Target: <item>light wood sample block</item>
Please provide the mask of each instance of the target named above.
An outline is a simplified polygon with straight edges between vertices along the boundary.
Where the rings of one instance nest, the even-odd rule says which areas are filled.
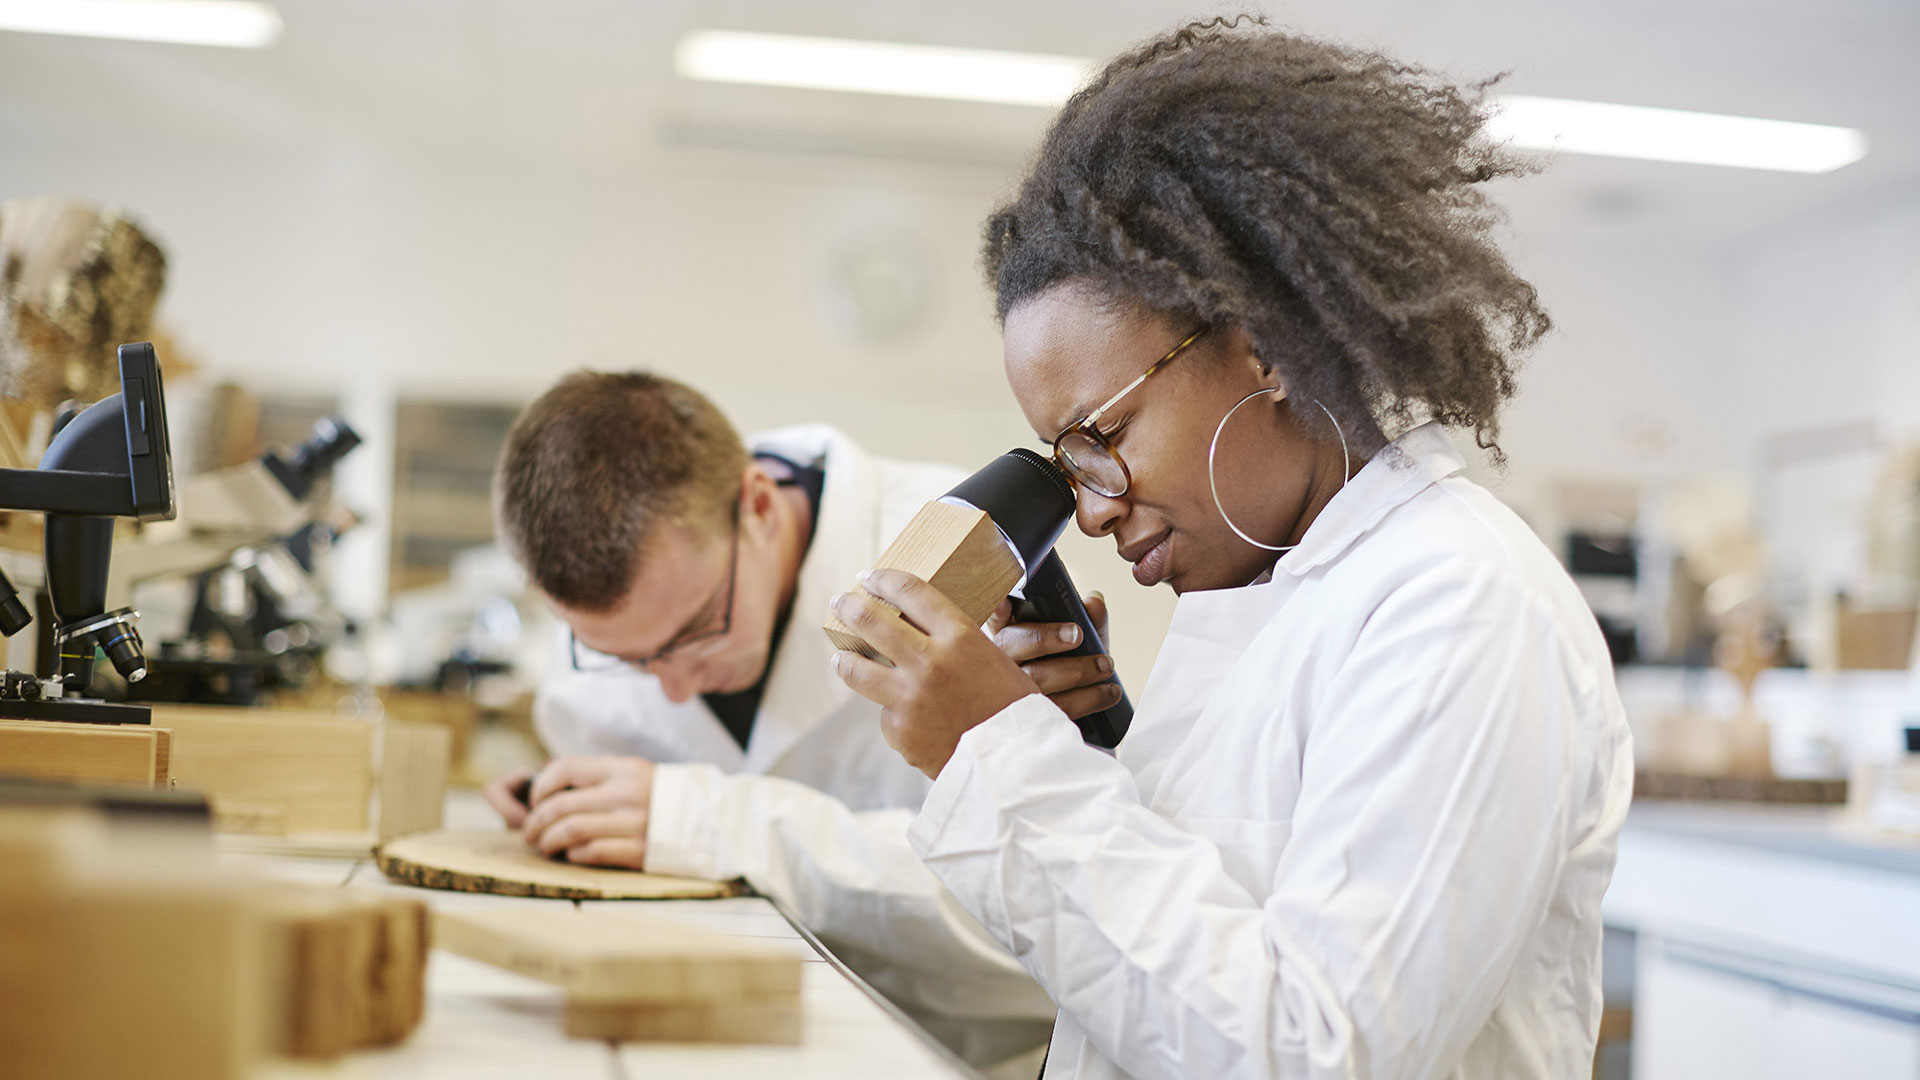
[[[641,1042],[702,1042],[794,1045],[800,1042],[804,1014],[798,997],[724,1003],[693,1002],[682,1004],[631,1004],[568,1000],[564,1014],[564,1031],[569,1037]]]
[[[388,720],[380,725],[380,759],[378,789],[378,838],[383,840],[441,829],[451,756],[452,732],[437,724]]]
[[[168,1080],[240,1080],[267,1049],[269,1020],[277,1007],[275,981],[265,964],[264,925],[239,893],[209,885],[197,872],[213,870],[204,833],[195,852],[192,838],[162,827],[115,847],[104,814],[81,808],[0,807],[0,946],[0,1077],[87,1080],[137,1076]]]
[[[261,709],[156,705],[153,723],[173,730],[174,778],[178,786],[204,792],[213,804],[217,825],[224,830],[279,834],[323,832],[360,832],[370,829],[369,806],[374,786],[375,724],[316,712],[291,712]]]
[[[1024,573],[1016,557],[988,515],[979,509],[936,501],[926,504],[880,556],[874,569],[899,569],[925,580],[956,604],[972,624],[983,624]],[[868,643],[830,613],[823,629],[835,646],[886,663],[890,663]]]
[[[243,1077],[264,1054],[310,1058],[399,1041],[422,1019],[428,930],[424,903],[398,894],[263,880],[225,870],[216,862],[205,820],[144,816],[116,819],[89,807],[0,806],[0,1019],[0,1078]]]
[[[300,1058],[326,1058],[352,1049],[393,1044],[416,1028],[424,1013],[424,981],[429,938],[427,909],[420,901],[384,891],[263,883],[251,892],[252,904],[265,915],[280,955],[285,1005],[273,1044],[283,1055]]]
[[[529,849],[518,833],[504,830],[451,830],[410,836],[380,844],[375,856],[383,874],[403,883],[430,888],[559,899],[694,899],[733,896],[741,891],[739,884],[576,865],[544,858]]]
[[[540,911],[440,910],[433,915],[436,946],[557,985],[568,993],[564,1031],[572,1037],[622,1040],[779,1043],[797,1042],[800,1034],[802,959],[792,953],[629,912],[617,917],[563,907]]]
[[[0,775],[40,779],[149,787],[167,787],[171,774],[172,742],[169,730],[149,725],[92,724],[21,720],[0,720]]]
[[[645,918],[629,913],[616,918],[558,904],[546,909],[440,909],[433,914],[435,946],[562,987],[575,1000],[666,1005],[775,997],[795,998],[800,993],[802,960],[795,954],[742,939],[724,936],[663,918]]]

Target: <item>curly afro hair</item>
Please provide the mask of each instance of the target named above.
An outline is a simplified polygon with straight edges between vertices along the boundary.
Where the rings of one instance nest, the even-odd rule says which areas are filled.
[[[1498,410],[1513,394],[1519,357],[1551,327],[1533,287],[1515,273],[1490,236],[1499,216],[1480,186],[1532,167],[1481,137],[1485,83],[1463,88],[1385,56],[1272,30],[1258,17],[1194,23],[1123,53],[1069,100],[1054,121],[1015,198],[992,214],[984,228],[984,257],[999,316],[1056,285],[1072,283],[1113,302],[1204,325],[1245,327],[1262,362],[1277,369],[1292,394],[1322,403],[1369,454],[1385,444],[1388,430],[1430,419],[1469,429],[1497,461]]]

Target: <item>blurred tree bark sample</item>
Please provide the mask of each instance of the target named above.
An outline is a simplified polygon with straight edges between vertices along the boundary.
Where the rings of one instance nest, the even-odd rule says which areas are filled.
[[[37,410],[51,409],[68,399],[90,402],[118,391],[116,349],[120,344],[151,338],[153,314],[165,280],[166,258],[160,247],[120,211],[57,198],[34,198],[0,202],[0,397],[23,402]]]

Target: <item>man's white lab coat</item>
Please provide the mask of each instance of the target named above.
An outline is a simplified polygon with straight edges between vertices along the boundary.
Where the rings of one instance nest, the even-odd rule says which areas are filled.
[[[1385,449],[1335,497],[1265,584],[1184,596],[1117,758],[1084,746],[1075,727],[1042,696],[1026,697],[965,735],[910,830],[914,846],[964,906],[1017,955],[1061,1007],[1046,1072],[1051,1077],[1583,1077],[1589,1073],[1600,1009],[1601,906],[1631,788],[1631,745],[1602,637],[1572,582],[1515,514],[1458,473],[1462,460],[1431,424]]]
[[[756,889],[785,903],[846,962],[976,1064],[992,1063],[1044,1039],[1054,1006],[1014,959],[954,903],[907,845],[906,830],[930,782],[884,744],[877,706],[853,693],[830,670],[832,646],[820,628],[831,596],[848,589],[922,506],[965,476],[951,467],[875,459],[833,428],[808,426],[776,430],[751,439],[751,449],[824,469],[825,481],[812,542],[800,568],[790,622],[772,662],[765,692],[744,752],[701,699],[672,703],[655,678],[626,669],[589,673],[571,671],[563,632],[560,653],[535,697],[535,724],[545,745],[555,755],[606,754],[643,756],[656,762],[645,862],[651,871],[726,879],[743,876]]]

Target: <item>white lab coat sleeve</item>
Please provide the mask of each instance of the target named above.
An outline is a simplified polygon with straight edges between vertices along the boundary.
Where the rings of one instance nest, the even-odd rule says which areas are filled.
[[[761,775],[729,774],[709,764],[662,764],[654,772],[645,867],[651,871],[726,880],[738,877],[791,908],[797,918],[890,998],[918,1013],[931,1012],[944,1021],[989,1020],[1039,1023],[1038,1032],[1004,1033],[1031,1043],[1042,1037],[1055,1012],[1051,1001],[1014,958],[959,906],[909,848],[905,833],[914,811],[891,809],[856,812],[834,797],[797,781]]]
[[[1181,826],[1143,805],[1132,775],[1118,762],[1081,744],[1077,730],[1044,697],[1028,697],[967,734],[934,786],[909,836],[935,874],[1021,959],[1100,1053],[1136,1077],[1422,1077],[1447,1075],[1486,1022],[1525,939],[1544,918],[1582,792],[1572,790],[1576,756],[1591,752],[1593,733],[1579,731],[1577,699],[1596,690],[1541,601],[1499,568],[1457,567],[1425,574],[1387,594],[1320,693],[1301,761],[1301,791],[1291,821],[1264,820],[1257,777],[1239,760],[1213,764],[1222,784],[1248,787],[1248,815]],[[1271,887],[1257,896],[1222,870],[1222,843],[1283,844]],[[1288,692],[1236,671],[1216,692],[1267,701]]]

